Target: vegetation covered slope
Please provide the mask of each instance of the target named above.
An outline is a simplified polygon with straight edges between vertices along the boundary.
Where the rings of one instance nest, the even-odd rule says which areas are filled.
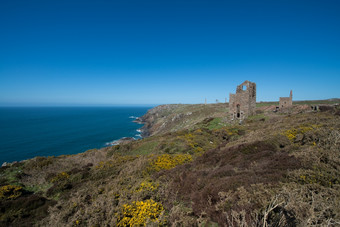
[[[297,105],[290,113],[283,114],[270,111],[266,112],[266,106],[258,108],[258,115],[249,118],[241,124],[230,121],[227,116],[227,106],[223,104],[212,105],[183,105],[158,107],[143,117],[151,130],[154,125],[166,123],[166,129],[155,128],[150,137],[125,144],[85,152],[80,154],[55,157],[38,157],[0,169],[0,226],[7,226],[203,226],[337,226],[340,222],[340,123],[339,109],[330,109],[324,112],[309,112]],[[171,120],[178,115],[177,120]]]
[[[167,132],[172,132],[184,129],[191,129],[195,124],[199,123],[208,118],[217,118],[216,120],[220,121],[222,118],[226,118],[228,111],[228,104],[219,103],[217,104],[211,104],[207,105],[201,104],[181,104],[161,105],[149,110],[147,114],[140,119],[144,124],[145,124],[143,128],[147,133],[149,135],[158,135]]]

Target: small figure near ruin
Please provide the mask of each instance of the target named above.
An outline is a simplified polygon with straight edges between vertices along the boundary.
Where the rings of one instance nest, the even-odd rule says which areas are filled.
[[[293,103],[292,105],[292,89],[290,92],[290,96],[288,97],[280,97],[279,100],[279,110],[284,110],[289,108],[292,107]]]
[[[256,84],[252,82],[246,80],[241,84],[237,86],[236,92],[237,93],[233,94],[230,93],[229,100],[229,112],[231,116],[232,120],[237,119],[242,120],[249,116],[253,115],[255,114],[256,102]]]

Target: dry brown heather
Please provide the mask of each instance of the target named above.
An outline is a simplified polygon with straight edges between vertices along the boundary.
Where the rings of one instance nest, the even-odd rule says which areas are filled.
[[[137,226],[141,225],[156,226],[340,226],[340,110],[336,108],[324,108],[325,111],[309,112],[309,105],[298,105],[285,114],[272,112],[275,107],[260,103],[257,109],[257,115],[250,117],[241,124],[230,122],[228,118],[228,106],[224,104],[204,105],[171,105],[158,107],[151,111],[144,117],[153,136],[126,144],[95,150],[91,150],[77,155],[53,157],[38,157],[0,169],[0,226]]]

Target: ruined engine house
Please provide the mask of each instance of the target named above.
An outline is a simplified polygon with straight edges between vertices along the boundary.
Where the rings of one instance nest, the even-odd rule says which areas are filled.
[[[237,119],[242,120],[247,117],[255,114],[256,102],[256,84],[252,82],[248,81],[244,81],[243,83],[237,86],[236,92],[237,93],[233,94],[230,93],[229,100],[229,112],[232,119]]]
[[[288,97],[280,97],[279,100],[279,109],[282,110],[292,107],[292,89],[290,92],[290,96]]]

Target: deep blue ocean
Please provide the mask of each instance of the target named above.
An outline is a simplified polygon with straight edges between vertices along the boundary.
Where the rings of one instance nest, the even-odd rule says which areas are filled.
[[[111,142],[119,139],[123,137],[129,137],[140,138],[140,134],[137,130],[143,126],[133,122],[134,117],[139,117],[145,114],[150,107],[148,107],[0,107],[0,167],[3,162],[10,162],[23,160],[39,156],[56,156],[64,154],[74,154],[95,148],[101,148],[107,146]]]

